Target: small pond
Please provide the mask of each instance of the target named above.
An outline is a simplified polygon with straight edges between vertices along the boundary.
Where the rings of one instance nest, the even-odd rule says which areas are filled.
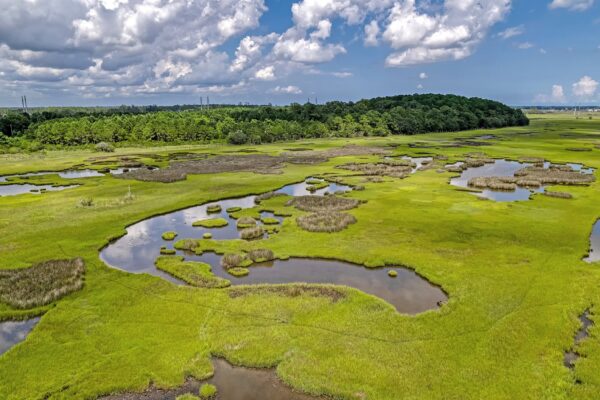
[[[31,320],[19,321],[10,321],[0,322],[0,354],[4,353],[12,347],[25,339],[28,334],[35,326],[39,322],[39,318],[29,319]]]

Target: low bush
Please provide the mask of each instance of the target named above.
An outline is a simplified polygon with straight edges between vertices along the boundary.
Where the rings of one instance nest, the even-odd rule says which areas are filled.
[[[114,146],[108,143],[104,142],[100,142],[95,145],[95,150],[101,152],[114,152],[115,150]]]
[[[350,214],[338,212],[320,212],[301,216],[296,219],[297,225],[302,229],[312,232],[338,232],[350,225],[356,223],[356,220],[354,216]]]
[[[82,288],[84,284],[85,265],[81,258],[69,260],[54,260],[37,264],[29,268],[10,270],[0,270],[0,302],[19,309],[26,309],[46,305]]]

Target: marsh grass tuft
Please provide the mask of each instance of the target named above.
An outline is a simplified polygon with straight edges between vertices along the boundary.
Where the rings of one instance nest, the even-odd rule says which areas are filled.
[[[177,233],[173,231],[167,231],[162,234],[162,239],[165,240],[170,241],[174,240],[177,235]]]
[[[284,193],[272,192],[268,192],[259,195],[255,197],[255,203],[258,204],[265,200],[268,200],[275,197],[286,196],[286,194]]]
[[[90,197],[86,197],[88,198],[83,198],[79,199],[78,204],[79,207],[88,208],[93,207],[94,205],[94,199]]]
[[[205,383],[200,387],[199,394],[201,399],[212,399],[216,397],[217,393],[217,388],[216,386],[211,384]]]
[[[258,263],[269,261],[273,260],[275,258],[274,254],[271,250],[267,249],[254,249],[256,250],[251,250],[247,255],[253,262]]]
[[[222,218],[212,218],[214,219],[209,219],[201,220],[193,222],[192,226],[196,227],[213,228],[218,228],[223,227],[228,225],[228,221],[226,219]]]
[[[260,226],[253,226],[255,227],[251,227],[243,229],[240,233],[240,237],[245,240],[252,240],[262,238],[264,235],[264,229]]]
[[[243,277],[249,275],[249,269],[244,267],[235,267],[227,270],[228,273],[233,276],[238,277]]]
[[[206,208],[206,212],[209,213],[219,213],[222,211],[222,207],[220,205],[216,204],[217,205],[211,205]]]
[[[160,254],[163,255],[172,255],[176,254],[176,250],[172,249],[169,249],[164,246],[162,246],[160,250]]]
[[[185,261],[184,257],[168,256],[161,256],[156,259],[155,264],[157,268],[193,286],[207,288],[222,288],[230,286],[230,282],[227,280],[214,275],[210,265],[202,262]]]
[[[243,229],[256,226],[257,222],[254,218],[250,217],[242,217],[237,220],[237,228],[242,229]]]
[[[0,302],[5,303],[15,308],[24,309],[46,305],[82,288],[84,283],[85,264],[81,258],[69,260],[53,260],[37,264],[29,268],[10,270],[0,270]]]
[[[279,224],[279,220],[275,218],[271,217],[263,217],[262,216],[261,221],[264,225],[277,225]]]
[[[388,276],[394,278],[398,276],[398,272],[395,270],[389,270],[388,272]]]
[[[186,394],[185,394],[177,396],[175,400],[199,400],[199,397],[189,393],[188,393]]]
[[[350,214],[338,212],[328,212],[320,212],[301,216],[296,219],[297,225],[304,230],[312,232],[337,232],[342,230],[352,224],[356,223],[356,218]]]
[[[303,211],[319,212],[328,211],[343,211],[355,208],[360,204],[359,200],[349,198],[334,196],[300,196],[294,198],[287,202],[287,206],[292,206]]]
[[[252,260],[248,258],[245,254],[231,253],[223,255],[220,262],[221,266],[226,270],[237,267],[247,267],[252,264]]]
[[[359,173],[360,175],[373,176],[387,176],[397,178],[406,178],[411,174],[412,170],[411,165],[407,165],[403,163],[381,162],[379,163],[352,163],[340,165],[335,168],[338,168],[353,171]]]
[[[229,213],[234,213],[242,210],[242,208],[240,207],[230,207],[226,209],[226,212]]]
[[[546,191],[543,194],[546,196],[556,198],[568,199],[572,199],[573,197],[571,193],[566,192]]]

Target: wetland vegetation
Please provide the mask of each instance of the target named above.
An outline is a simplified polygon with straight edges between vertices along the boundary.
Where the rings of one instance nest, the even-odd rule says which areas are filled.
[[[338,398],[342,399],[451,398],[596,399],[600,391],[600,344],[596,321],[600,296],[598,225],[600,121],[563,116],[534,115],[530,125],[451,133],[350,138],[312,138],[295,142],[237,146],[220,143],[162,147],[117,147],[108,154],[88,148],[0,156],[0,175],[13,177],[0,184],[77,185],[68,190],[0,197],[0,279],[0,399],[175,399],[179,396],[214,397],[224,399],[250,399],[248,393],[260,393],[260,399]],[[46,171],[93,171],[131,167],[137,170],[70,178]],[[235,123],[252,125],[256,110],[231,109]],[[35,125],[60,126],[66,121],[56,120]],[[91,206],[81,207],[80,199],[94,199]],[[159,118],[160,112],[152,116],[132,115],[126,118]],[[510,184],[512,190],[498,190],[497,183]],[[274,109],[274,121],[288,111]],[[520,201],[502,201],[515,193]]]

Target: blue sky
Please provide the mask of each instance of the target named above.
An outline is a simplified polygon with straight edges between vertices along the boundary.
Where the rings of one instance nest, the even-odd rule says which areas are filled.
[[[286,103],[311,101],[346,100],[409,93],[450,93],[496,99],[512,105],[598,104],[600,72],[600,4],[593,0],[292,0],[34,0],[24,1],[0,0],[0,101],[0,106],[17,106],[25,93],[31,105],[97,105],[197,103],[200,96],[210,96],[212,102]]]

